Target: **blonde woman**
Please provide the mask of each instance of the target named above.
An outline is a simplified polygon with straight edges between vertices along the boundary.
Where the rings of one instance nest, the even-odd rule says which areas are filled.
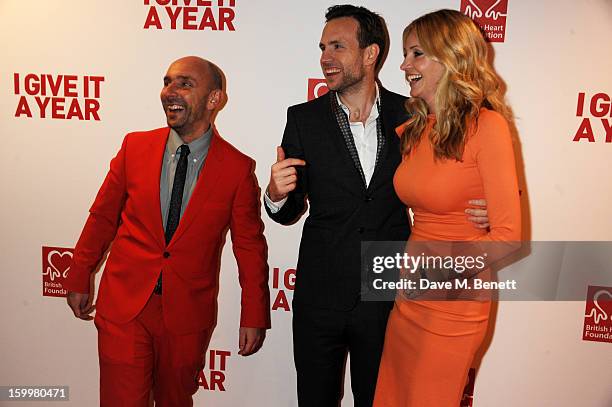
[[[520,241],[520,205],[512,143],[508,123],[510,112],[503,100],[500,81],[489,64],[487,45],[479,29],[471,19],[455,10],[439,10],[416,19],[403,32],[404,61],[401,67],[410,86],[410,98],[405,104],[412,117],[398,129],[403,157],[394,177],[394,186],[399,198],[415,213],[410,241]],[[490,302],[469,300],[441,301],[411,300],[398,296],[388,322],[374,405],[378,407],[458,407],[468,372],[475,353],[483,341],[489,320]],[[485,196],[491,226],[489,230],[473,228],[464,213],[464,202],[473,196]]]

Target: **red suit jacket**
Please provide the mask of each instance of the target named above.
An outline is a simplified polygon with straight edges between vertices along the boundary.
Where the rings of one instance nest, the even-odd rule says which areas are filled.
[[[103,317],[117,323],[129,322],[142,310],[153,290],[159,275],[163,271],[163,312],[165,325],[176,334],[192,333],[212,327],[215,322],[221,252],[228,227],[231,233],[233,249],[238,265],[239,281],[242,288],[240,326],[270,328],[267,250],[260,213],[257,181],[254,174],[254,161],[237,150],[213,131],[210,148],[191,197],[170,243],[166,246],[160,206],[160,180],[162,161],[170,128],[161,128],[152,131],[131,133],[126,136],[119,152],[111,162],[109,171],[90,210],[90,214],[76,246],[65,288],[72,292],[89,293],[90,274],[97,266],[112,241],[112,246],[101,281],[97,301],[97,311]]]

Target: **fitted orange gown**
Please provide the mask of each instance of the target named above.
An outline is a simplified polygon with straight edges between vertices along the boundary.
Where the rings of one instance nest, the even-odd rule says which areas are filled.
[[[429,115],[427,127],[417,147],[403,159],[394,176],[394,186],[399,198],[415,213],[410,240],[433,241],[520,241],[520,205],[513,149],[508,124],[500,114],[483,108],[480,113],[477,129],[467,137],[462,162],[447,159],[435,161],[429,135],[436,116]],[[469,369],[475,353],[483,341],[488,326],[490,301],[417,301],[398,297],[389,318],[374,403],[374,407],[458,407]],[[468,199],[486,198],[491,232],[475,228],[464,213]],[[404,131],[401,125],[397,133]]]

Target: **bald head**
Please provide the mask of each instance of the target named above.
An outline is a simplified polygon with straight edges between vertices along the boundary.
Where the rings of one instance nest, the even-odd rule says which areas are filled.
[[[223,84],[222,75],[221,71],[219,67],[213,63],[209,61],[204,61],[208,63],[208,67],[210,76],[211,83],[213,87],[213,89],[218,89],[222,90],[223,88]]]
[[[222,89],[223,84],[221,70],[213,63],[207,60],[197,56],[187,56],[178,59],[169,66],[171,67],[176,64],[180,65],[186,69],[196,72],[202,77],[206,77],[209,82],[210,89]]]
[[[174,61],[169,67],[164,78],[164,84],[160,96],[167,118],[168,125],[174,129],[186,143],[202,135],[210,125],[210,121],[215,110],[219,105],[222,99],[222,75],[220,69],[211,62],[196,56],[187,56]]]

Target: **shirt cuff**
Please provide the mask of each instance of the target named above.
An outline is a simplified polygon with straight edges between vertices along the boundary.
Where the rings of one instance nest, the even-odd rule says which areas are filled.
[[[270,198],[267,189],[264,194],[264,201],[270,212],[274,214],[281,210],[281,209],[287,201],[288,197],[286,197],[281,200],[277,202],[273,202]]]

